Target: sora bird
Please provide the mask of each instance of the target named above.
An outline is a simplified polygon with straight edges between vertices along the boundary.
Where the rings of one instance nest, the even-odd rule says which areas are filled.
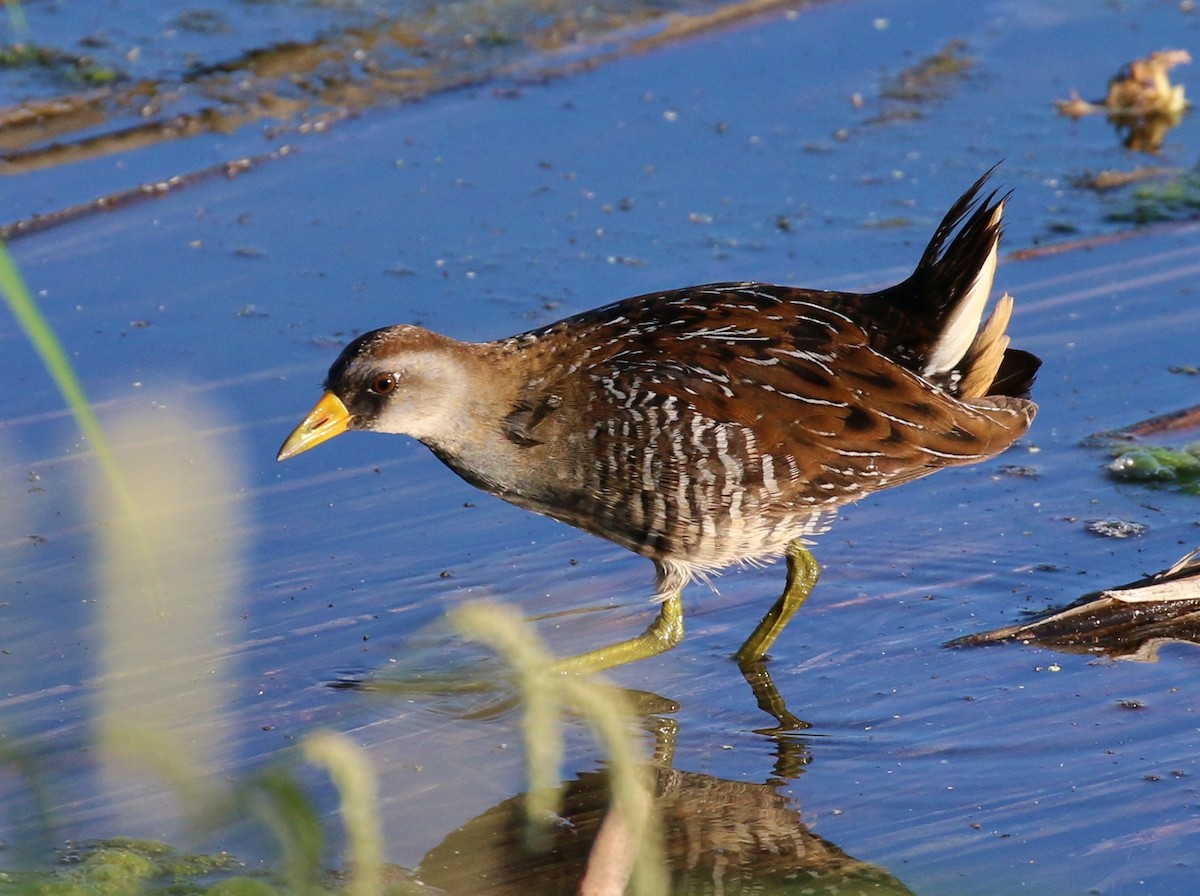
[[[979,326],[992,289],[1005,197],[981,196],[989,171],[948,210],[911,276],[893,287],[865,294],[805,289],[749,282],[702,285],[633,297],[492,343],[465,343],[407,324],[370,331],[349,344],[329,370],[324,396],[278,451],[282,461],[350,429],[405,434],[420,441],[462,478],[488,493],[605,538],[653,560],[660,614],[642,635],[566,660],[565,668],[605,668],[667,650],[682,638],[682,590],[689,581],[733,564],[753,564],[786,554],[789,577],[783,594],[735,656],[744,665],[760,661],[814,586],[820,569],[805,544],[827,528],[839,506],[949,466],[978,462],[1004,451],[1027,430],[1037,408],[1028,396],[1040,360],[1008,345],[1012,298],[1002,295],[985,325]]]

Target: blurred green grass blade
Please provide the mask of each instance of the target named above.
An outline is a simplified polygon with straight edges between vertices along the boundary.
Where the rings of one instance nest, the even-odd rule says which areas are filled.
[[[66,402],[81,432],[97,457],[119,500],[128,509],[130,501],[121,477],[100,426],[64,349],[33,299],[5,244],[0,240],[0,293]]]
[[[279,768],[271,768],[245,782],[236,790],[243,805],[272,831],[281,850],[284,869],[290,892],[303,896],[320,892],[319,884],[324,841],[320,819],[311,800],[290,773]]]
[[[346,864],[350,874],[343,892],[347,896],[377,896],[382,890],[383,840],[377,794],[377,782],[375,772],[365,751],[344,735],[326,731],[318,731],[307,736],[303,744],[303,754],[307,762],[323,767],[329,774],[338,792],[343,823],[346,832],[347,852]]]
[[[5,6],[7,10],[11,26],[16,34],[21,35],[27,34],[29,30],[28,24],[19,0],[5,0]]]

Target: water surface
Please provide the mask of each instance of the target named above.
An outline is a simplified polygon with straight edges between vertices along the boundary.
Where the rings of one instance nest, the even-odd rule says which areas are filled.
[[[1076,189],[1071,180],[1093,170],[1194,165],[1197,126],[1187,117],[1154,159],[1129,152],[1103,119],[1065,120],[1052,107],[1073,86],[1096,96],[1119,65],[1162,46],[1187,46],[1198,20],[1174,5],[1004,2],[973,4],[854,2],[770,14],[557,78],[504,78],[428,95],[421,103],[372,105],[317,132],[264,130],[264,122],[79,159],[4,180],[10,221],[288,144],[294,151],[232,179],[220,177],[20,238],[11,247],[103,416],[156,403],[217,409],[204,434],[229,448],[243,478],[245,577],[242,593],[224,608],[222,711],[233,773],[282,759],[307,732],[330,726],[362,743],[379,770],[389,860],[413,869],[454,830],[519,794],[524,787],[517,715],[463,721],[453,701],[373,698],[322,686],[347,670],[457,662],[439,622],[446,608],[482,595],[520,607],[558,653],[570,653],[636,632],[650,619],[648,562],[476,492],[407,439],[351,435],[282,466],[272,460],[281,439],[311,404],[340,344],[362,330],[407,320],[467,339],[492,339],[624,296],[699,281],[754,278],[828,288],[872,288],[905,276],[946,207],[983,170],[1003,159],[996,181],[1009,189],[1005,249],[1120,235],[1122,239],[1002,263],[996,286],[1017,296],[1014,344],[1043,356],[1038,418],[1025,441],[994,462],[938,475],[849,507],[815,550],[825,569],[818,591],[772,653],[771,671],[791,710],[814,726],[799,739],[807,755],[779,778],[780,743],[754,731],[768,723],[729,657],[782,586],[782,569],[734,571],[687,594],[688,638],[671,654],[613,672],[614,681],[678,702],[674,769],[718,780],[777,785],[810,831],[918,893],[1192,893],[1198,837],[1194,647],[1165,647],[1157,664],[1118,662],[1022,647],[947,652],[942,642],[1167,566],[1197,543],[1195,497],[1110,481],[1086,436],[1197,402],[1197,378],[1171,370],[1196,364],[1197,225],[1183,223],[1137,231],[1105,217],[1130,197]],[[3,329],[6,599],[0,673],[5,738],[39,753],[58,836],[180,836],[175,802],[98,784],[88,745],[103,675],[93,559],[96,526],[80,503],[89,455],[23,337]],[[227,36],[187,33],[207,61],[374,10],[229,3]],[[888,97],[899,73],[961,39],[971,65],[917,102]],[[19,840],[32,813],[22,780],[4,778],[6,841]],[[565,780],[595,772],[601,757],[581,726],[571,727]],[[59,16],[64,43],[97,27],[63,7],[28,5],[34,29]],[[1148,525],[1138,539],[1099,539],[1084,524],[1111,516]],[[256,858],[272,854],[241,830],[208,838]],[[307,780],[333,823],[334,796],[314,771]],[[163,56],[151,27],[144,55]]]

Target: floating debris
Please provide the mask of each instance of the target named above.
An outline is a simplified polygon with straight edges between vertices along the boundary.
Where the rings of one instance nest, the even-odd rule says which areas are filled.
[[[1118,430],[1110,430],[1094,434],[1088,438],[1088,443],[1110,443],[1114,441],[1130,442],[1134,439],[1200,428],[1200,404],[1155,416]]]
[[[1101,193],[1108,192],[1152,180],[1179,175],[1179,169],[1155,166],[1139,166],[1129,171],[1103,170],[1093,173],[1089,172],[1070,179],[1072,186]]]
[[[36,215],[8,224],[0,225],[0,240],[10,242],[20,237],[40,232],[67,222],[79,220],[94,214],[112,211],[150,199],[161,197],[211,178],[222,176],[230,180],[266,162],[284,158],[293,151],[291,145],[284,145],[271,152],[256,156],[237,159],[151,183],[144,183],[133,188],[106,195],[82,204],[69,206],[46,214]]]
[[[1109,112],[1131,116],[1179,115],[1187,108],[1183,85],[1172,85],[1167,73],[1177,65],[1191,63],[1190,54],[1184,50],[1165,50],[1150,54],[1145,60],[1135,60],[1110,81],[1106,103]]]
[[[1085,529],[1089,532],[1099,536],[1113,538],[1123,538],[1137,537],[1145,533],[1149,527],[1144,524],[1132,521],[1113,519],[1092,520],[1085,524]]]
[[[1029,465],[1011,464],[1003,464],[998,469],[999,474],[1006,477],[1017,478],[1036,479],[1040,477],[1041,473],[1037,467]]]
[[[890,84],[885,85],[881,92],[885,98],[914,103],[922,103],[942,98],[947,92],[949,83],[964,77],[975,62],[967,53],[967,43],[959,38],[947,42],[938,52],[923,58],[914,65],[899,72]]]
[[[1168,74],[1173,67],[1191,62],[1191,55],[1185,50],[1164,50],[1152,53],[1148,57],[1131,62],[1109,81],[1107,95],[1103,100],[1085,101],[1073,88],[1069,99],[1056,101],[1056,107],[1061,114],[1074,119],[1103,111],[1122,136],[1124,144],[1129,149],[1146,152],[1157,152],[1170,129],[1178,124],[1188,106],[1183,85],[1171,84]]]
[[[1147,662],[1156,661],[1158,648],[1162,643],[1173,641],[1200,644],[1200,549],[1195,549],[1166,570],[1118,587],[1091,593],[1060,610],[1052,610],[1028,622],[950,640],[945,646],[954,648],[1014,641],[1057,649],[1069,653],[1103,654],[1111,657]]]
[[[897,121],[913,120],[923,117],[922,106],[944,99],[949,93],[953,84],[967,77],[976,61],[967,53],[968,44],[960,39],[951,39],[937,52],[920,60],[914,65],[902,70],[880,86],[879,96],[884,105],[882,113],[868,120],[866,124],[885,124]],[[852,100],[855,108],[861,108],[865,103],[860,96]]]

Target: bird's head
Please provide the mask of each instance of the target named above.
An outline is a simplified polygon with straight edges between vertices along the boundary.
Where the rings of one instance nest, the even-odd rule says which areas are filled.
[[[424,441],[441,441],[453,433],[470,386],[464,361],[465,345],[415,326],[399,325],[368,332],[349,343],[328,371],[323,397],[281,446],[276,459],[283,461],[351,429],[405,434]]]

